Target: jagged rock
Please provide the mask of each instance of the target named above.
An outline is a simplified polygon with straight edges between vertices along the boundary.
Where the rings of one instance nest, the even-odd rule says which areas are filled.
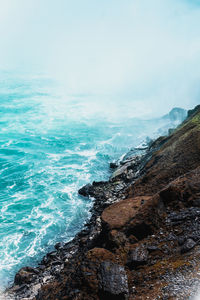
[[[83,197],[87,197],[91,194],[90,193],[92,186],[91,184],[88,184],[79,189],[79,191],[78,191],[80,195],[85,196]]]
[[[99,270],[99,289],[101,294],[101,298],[99,299],[114,299],[119,300],[128,299],[129,292],[128,285],[128,280],[126,272],[123,266],[122,266],[112,263],[108,261],[102,263]]]
[[[112,169],[116,169],[118,166],[118,164],[114,162],[111,162],[110,165],[111,170]]]

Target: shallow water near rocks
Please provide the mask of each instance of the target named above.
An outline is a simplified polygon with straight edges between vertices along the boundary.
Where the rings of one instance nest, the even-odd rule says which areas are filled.
[[[110,175],[109,162],[117,159],[124,153],[144,140],[146,136],[155,137],[168,128],[177,125],[160,121],[144,121],[132,118],[129,110],[129,117],[119,114],[121,106],[125,112],[124,99],[115,103],[118,109],[112,112],[111,107],[94,99],[88,99],[87,95],[69,96],[60,96],[56,83],[49,79],[41,77],[18,77],[5,73],[0,75],[0,214],[0,288],[3,288],[12,282],[16,271],[23,266],[28,265],[35,266],[47,251],[51,250],[56,242],[70,240],[81,228],[90,215],[89,210],[92,205],[92,201],[79,197],[77,192],[80,187],[89,182],[96,180],[106,180]],[[157,128],[163,128],[159,132]]]

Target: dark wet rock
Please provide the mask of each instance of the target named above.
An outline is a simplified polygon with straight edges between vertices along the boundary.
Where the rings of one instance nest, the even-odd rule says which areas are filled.
[[[189,251],[195,247],[196,245],[195,241],[193,239],[189,238],[190,239],[187,239],[183,245],[182,244],[181,251],[183,253],[185,253]]]
[[[47,256],[53,258],[57,258],[58,253],[56,252],[58,251],[55,251],[48,253]]]
[[[111,162],[110,165],[111,170],[112,169],[116,169],[118,166],[119,165],[115,162]]]
[[[54,276],[59,277],[60,275],[61,270],[63,266],[62,264],[55,264],[57,265],[52,264],[52,268],[51,269],[50,274]]]
[[[102,299],[108,299],[107,297],[109,297],[109,299],[119,299],[119,300],[124,299],[128,299],[129,292],[128,285],[128,280],[126,272],[123,266],[122,266],[112,263],[108,261],[102,263],[99,270],[99,288],[101,296],[99,297]]]
[[[56,250],[62,249],[64,245],[65,244],[60,242],[58,243],[54,246]]]
[[[44,265],[48,265],[46,264],[50,263],[51,260],[49,256],[47,255],[45,255],[42,260],[41,263]]]
[[[143,246],[139,246],[137,247],[129,253],[128,259],[127,263],[129,267],[133,268],[138,266],[146,264],[148,260],[148,256],[149,254],[147,248]]]
[[[83,197],[88,197],[90,194],[92,187],[92,185],[90,184],[88,184],[79,189],[79,191],[78,191],[80,195],[85,196]]]

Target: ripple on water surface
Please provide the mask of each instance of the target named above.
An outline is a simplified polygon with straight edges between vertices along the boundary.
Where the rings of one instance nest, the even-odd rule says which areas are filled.
[[[62,240],[70,240],[81,228],[84,222],[89,216],[89,210],[91,206],[91,201],[78,196],[77,191],[83,185],[94,180],[105,180],[109,175],[108,163],[112,160],[118,158],[131,146],[135,145],[148,134],[152,133],[158,125],[142,122],[141,124],[131,119],[127,123],[122,120],[114,121],[101,115],[93,116],[85,111],[83,115],[79,107],[83,107],[83,99],[75,98],[64,98],[55,96],[55,87],[50,81],[39,78],[27,80],[17,80],[12,78],[5,81],[0,86],[0,96],[1,100],[0,111],[0,283],[2,287],[11,282],[16,271],[24,265],[35,265],[48,250],[52,249],[55,243]],[[92,107],[91,102],[85,107]],[[84,98],[85,104],[88,98]]]

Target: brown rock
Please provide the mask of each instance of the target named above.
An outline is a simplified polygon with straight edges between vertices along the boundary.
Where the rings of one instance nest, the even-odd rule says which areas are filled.
[[[107,250],[103,248],[94,248],[87,252],[84,262],[80,265],[80,268],[82,276],[82,284],[84,288],[92,290],[92,291],[97,293],[99,284],[98,279],[98,271],[101,263],[106,262],[104,261],[109,261],[113,263],[116,263],[116,259],[114,254]]]
[[[87,259],[92,260],[90,261],[100,262],[108,260],[115,262],[116,260],[115,255],[111,252],[110,251],[103,248],[94,248],[89,251],[88,251],[87,255]]]
[[[103,222],[107,225],[109,229],[118,229],[122,228],[134,218],[137,214],[141,206],[152,197],[144,196],[142,197],[138,197],[126,199],[114,204],[110,206],[104,210],[101,217]]]

